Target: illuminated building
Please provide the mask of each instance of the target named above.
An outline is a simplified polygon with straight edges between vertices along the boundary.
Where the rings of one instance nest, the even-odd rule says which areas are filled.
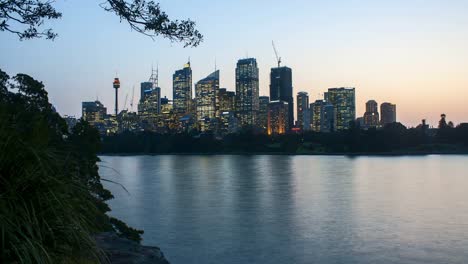
[[[83,120],[87,121],[90,125],[94,127],[98,130],[100,134],[108,134],[117,132],[118,126],[116,116],[108,116],[106,107],[99,101],[92,102],[82,102],[82,116]]]
[[[173,75],[173,106],[175,114],[185,114],[189,112],[192,99],[192,71],[190,66],[190,62],[186,63],[183,69],[176,71]]]
[[[220,113],[219,124],[219,133],[222,135],[230,134],[232,133],[236,133],[238,130],[238,121],[236,117],[235,116],[234,112],[229,111],[225,111]]]
[[[292,76],[292,72],[291,68],[282,66],[284,67],[277,67],[271,69],[270,78],[270,101],[283,101],[288,103],[288,129],[292,128],[294,124],[294,104],[293,97]]]
[[[321,119],[321,125],[320,132],[332,132],[336,129],[334,128],[335,122],[335,117],[334,106],[331,104],[327,102],[326,101],[322,108]]]
[[[268,105],[268,135],[274,135],[285,134],[289,129],[289,115],[288,113],[289,109],[288,103],[283,101],[271,101]]]
[[[310,104],[311,118],[311,129],[316,132],[320,132],[321,128],[321,124],[323,107],[325,104],[326,103],[322,100],[316,100],[314,103]]]
[[[82,118],[89,123],[92,124],[96,122],[102,122],[105,118],[107,115],[107,108],[99,101],[95,101],[93,102],[82,102]]]
[[[258,121],[258,125],[260,129],[264,132],[266,132],[268,127],[268,105],[270,101],[269,97],[267,96],[260,96],[259,99],[259,106]]]
[[[314,103],[310,104],[311,125],[310,126],[313,131],[318,132],[330,132],[334,131],[335,119],[335,115],[334,106],[330,103],[323,100],[316,100]]]
[[[378,105],[376,101],[374,100],[369,100],[366,104],[366,110],[364,114],[363,119],[364,127],[368,128],[372,127],[376,127],[379,126],[380,120],[378,110]]]
[[[218,103],[217,107],[218,111],[217,116],[218,116],[223,112],[227,112],[225,111],[231,112],[235,112],[235,92],[233,91],[229,91],[228,92],[226,88],[220,88],[218,91]]]
[[[140,102],[143,102],[146,98],[146,97],[150,95],[153,89],[153,83],[151,82],[142,82],[140,88]]]
[[[386,102],[384,103],[382,103],[380,107],[381,111],[380,113],[381,115],[381,120],[380,122],[382,126],[383,126],[387,124],[396,122],[396,106],[397,105]]]
[[[337,130],[349,129],[350,123],[355,121],[356,117],[355,102],[355,88],[330,88],[325,94],[325,101],[329,102],[334,106],[335,118],[335,123],[334,128]]]
[[[309,97],[307,92],[299,92],[297,95],[297,113],[296,111],[297,117],[297,125],[300,129],[304,130],[308,130],[310,125],[309,104]]]
[[[236,71],[236,109],[239,120],[241,126],[254,125],[256,124],[256,117],[258,113],[259,107],[259,68],[258,70],[256,59],[252,58],[245,59],[241,59],[237,62]]]
[[[196,100],[197,105],[196,110],[197,116],[197,120],[199,120],[201,127],[201,131],[205,131],[208,130],[207,124],[211,122],[212,123],[216,117],[217,105],[217,93],[219,89],[219,69],[198,82],[195,86],[196,97],[197,101]]]

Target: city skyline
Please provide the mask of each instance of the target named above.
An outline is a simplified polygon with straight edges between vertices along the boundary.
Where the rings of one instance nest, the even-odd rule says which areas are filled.
[[[55,41],[37,40],[18,42],[16,36],[0,33],[3,49],[8,50],[0,55],[1,67],[10,74],[21,72],[30,74],[43,81],[54,105],[61,114],[80,115],[80,102],[99,98],[110,110],[115,100],[108,80],[117,76],[120,80],[119,99],[122,104],[127,92],[131,98],[132,86],[138,87],[147,77],[152,64],[159,65],[161,94],[170,98],[172,94],[172,74],[191,58],[194,80],[200,80],[216,66],[221,69],[220,86],[235,91],[235,62],[242,57],[255,57],[258,62],[260,95],[269,95],[269,71],[277,65],[270,40],[275,41],[284,65],[293,69],[293,95],[300,91],[308,92],[312,102],[323,97],[318,95],[333,87],[356,87],[356,116],[363,116],[365,103],[372,98],[379,103],[390,102],[398,105],[398,120],[409,126],[416,126],[424,118],[432,125],[436,125],[440,114],[444,113],[456,123],[465,122],[468,110],[464,102],[468,81],[466,64],[468,57],[466,31],[468,27],[468,18],[464,16],[468,3],[461,1],[452,1],[449,5],[437,1],[413,2],[394,1],[386,3],[373,3],[366,1],[362,3],[323,3],[295,1],[287,5],[259,2],[222,3],[211,6],[206,0],[195,3],[183,3],[184,9],[178,8],[182,2],[174,1],[162,1],[161,6],[176,18],[193,18],[205,36],[205,40],[199,47],[183,49],[182,45],[158,38],[154,42],[129,30],[125,24],[120,24],[110,15],[105,15],[94,1],[85,1],[77,3],[58,2],[57,6],[65,15],[55,27],[59,36]],[[290,21],[274,21],[281,12],[295,13]],[[209,17],[199,11],[208,7],[214,15]],[[246,20],[238,22],[235,17],[241,14]],[[95,32],[88,32],[87,26],[97,27]],[[239,13],[249,6],[249,12]],[[210,27],[215,20],[218,26]],[[135,94],[135,104],[139,96]]]

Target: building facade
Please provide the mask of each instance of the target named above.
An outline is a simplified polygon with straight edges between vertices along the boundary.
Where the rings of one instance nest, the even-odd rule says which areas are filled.
[[[337,130],[342,130],[349,129],[351,122],[354,122],[356,118],[355,95],[355,88],[345,88],[330,88],[325,94],[325,101],[332,104],[334,107],[335,117],[335,121],[334,128]]]
[[[289,130],[289,107],[287,102],[281,101],[271,101],[268,105],[268,135],[279,135],[287,133]]]
[[[380,107],[381,111],[381,120],[380,122],[383,127],[384,125],[396,122],[396,105],[391,103],[385,102],[386,103],[382,103]]]
[[[378,127],[380,123],[380,121],[378,109],[378,103],[374,100],[369,100],[366,104],[366,110],[364,114],[363,119],[364,126],[365,128]]]
[[[296,98],[297,106],[296,112],[297,118],[297,127],[298,127],[303,130],[309,130],[308,125],[310,125],[309,104],[309,97],[307,92],[299,92],[297,95],[297,100]]]
[[[259,105],[258,122],[258,126],[261,130],[263,132],[267,132],[268,126],[268,105],[270,101],[269,97],[267,96],[260,96],[259,99]]]
[[[292,69],[288,67],[282,67],[272,68],[270,75],[270,101],[276,101],[280,100],[288,103],[288,129],[292,128],[294,124],[294,105],[293,98],[292,75]]]
[[[191,105],[192,97],[192,72],[190,62],[184,65],[184,68],[176,71],[173,75],[173,105],[174,113],[181,115],[189,113]]]
[[[236,111],[240,122],[240,126],[252,126],[256,125],[256,121],[259,108],[259,71],[256,59],[252,58],[242,59],[237,62],[236,71]]]
[[[196,102],[197,106],[196,109],[197,119],[200,123],[200,127],[201,131],[211,130],[211,126],[209,124],[213,122],[216,118],[219,104],[218,100],[219,84],[219,70],[212,73],[205,78],[201,80],[195,85],[195,89],[197,101]]]
[[[322,113],[323,107],[325,104],[326,103],[322,100],[316,100],[314,103],[310,104],[311,126],[311,130],[316,132],[320,132],[321,130]]]
[[[233,91],[229,91],[225,88],[220,88],[218,94],[219,109],[219,113],[216,115],[219,116],[221,112],[227,112],[225,111],[231,112],[235,112],[235,92]]]

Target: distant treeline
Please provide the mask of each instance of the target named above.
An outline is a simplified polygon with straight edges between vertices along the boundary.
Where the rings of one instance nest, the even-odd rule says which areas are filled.
[[[276,136],[270,136],[263,134],[255,134],[248,130],[244,130],[236,134],[227,135],[222,140],[210,135],[197,136],[188,134],[160,134],[149,132],[143,132],[135,133],[129,132],[111,136],[103,137],[102,148],[102,154],[158,154],[181,153],[246,153],[297,154],[359,154],[386,153],[390,154],[445,153],[468,153],[468,124],[462,124],[456,127],[444,126],[436,130],[430,129],[424,127],[408,128],[399,123],[387,124],[383,129],[373,129],[363,130],[357,127],[353,127],[349,130],[330,133],[307,132],[300,134],[291,134]]]

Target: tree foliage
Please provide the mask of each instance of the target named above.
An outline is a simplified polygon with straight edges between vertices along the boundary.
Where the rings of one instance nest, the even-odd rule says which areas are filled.
[[[167,14],[161,9],[159,4],[153,1],[141,0],[106,0],[99,5],[105,10],[116,14],[120,19],[120,21],[128,23],[132,30],[153,38],[157,36],[161,36],[172,41],[183,42],[185,47],[190,46],[198,46],[203,39],[202,35],[195,27],[195,22],[189,19],[185,20],[171,20]],[[58,35],[51,28],[41,29],[46,20],[60,19],[62,14],[55,9],[53,5],[54,1],[50,0],[0,0],[0,31],[5,31],[16,34],[21,40],[45,37],[47,39],[53,39]]]
[[[113,230],[120,235],[138,241],[142,232],[129,227],[123,223],[105,214],[111,210],[105,202],[113,198],[112,194],[102,186],[97,164],[99,160],[96,153],[99,149],[100,137],[97,131],[84,121],[80,121],[69,134],[65,121],[53,109],[42,83],[27,75],[19,74],[11,78],[4,72],[0,70],[0,226],[0,263],[76,263],[81,259],[99,259],[100,255],[92,237],[94,233]]]

